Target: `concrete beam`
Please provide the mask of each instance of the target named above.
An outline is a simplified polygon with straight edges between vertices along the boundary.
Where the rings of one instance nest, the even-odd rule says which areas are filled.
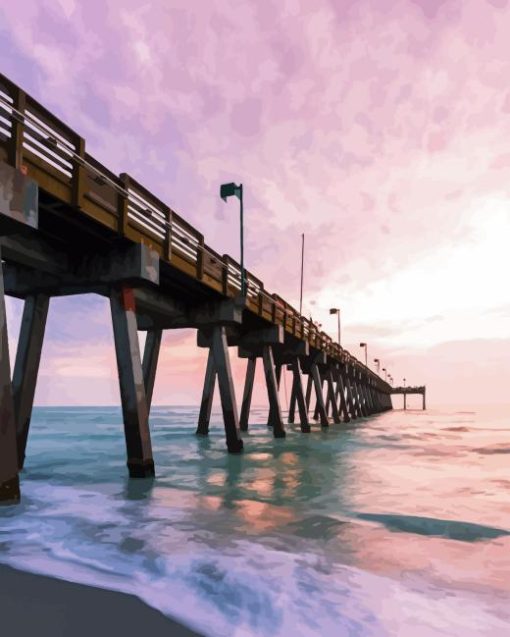
[[[321,369],[327,365],[327,356],[326,352],[322,352],[311,348],[309,356],[301,358],[302,369],[305,374],[309,374],[311,369],[313,365],[318,365]]]
[[[131,244],[123,246],[117,246],[105,253],[91,253],[78,260],[73,270],[73,274],[77,281],[83,281],[90,284],[100,283],[112,284],[130,280],[159,284],[159,265],[160,261],[158,252],[143,244]]]
[[[134,288],[134,294],[136,303],[137,319],[138,329],[145,329],[157,327],[161,328],[186,327],[190,327],[186,307],[184,303],[164,294],[157,289],[143,286],[143,287]],[[144,318],[151,319],[144,324]],[[158,325],[153,325],[155,321]]]
[[[0,235],[17,234],[31,228],[38,229],[38,184],[31,178],[27,176],[17,169],[4,162],[0,162]]]
[[[211,348],[212,344],[214,328],[212,327],[205,327],[207,328],[202,328],[197,331],[197,346],[201,348]],[[237,327],[230,325],[224,326],[223,325],[228,347],[237,346],[239,342],[239,333]],[[246,353],[246,357],[251,356],[250,353]]]
[[[2,257],[5,261],[23,265],[37,271],[63,275],[69,272],[71,267],[67,254],[61,250],[57,249],[48,242],[42,239],[33,232],[25,236],[18,236],[0,237],[0,245]]]
[[[133,283],[138,282],[159,284],[159,255],[142,244],[136,244],[113,250],[106,254],[92,254],[78,260],[72,264],[68,263],[66,271],[57,273],[44,271],[37,268],[28,268],[18,264],[8,263],[3,264],[6,293],[21,298],[40,293],[56,296],[68,294],[88,293],[92,290],[107,294],[110,285],[128,281]]]
[[[239,344],[241,348],[249,351],[253,347],[268,345],[282,345],[284,342],[284,328],[280,325],[271,325],[271,326],[257,330],[253,330],[249,332],[242,334]]]
[[[188,313],[190,323],[189,327],[194,327],[201,328],[211,326],[220,325],[224,326],[229,324],[240,325],[242,322],[243,312],[246,306],[246,300],[240,297],[212,302],[208,302],[198,307],[191,308]]]

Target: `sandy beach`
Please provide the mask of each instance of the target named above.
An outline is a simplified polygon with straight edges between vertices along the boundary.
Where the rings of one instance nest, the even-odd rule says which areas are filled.
[[[2,633],[16,635],[23,637],[36,635],[40,637],[52,636],[81,637],[117,635],[138,637],[144,633],[154,637],[200,637],[197,633],[166,617],[158,611],[148,606],[135,596],[68,582],[54,578],[22,572],[0,564],[0,609]]]

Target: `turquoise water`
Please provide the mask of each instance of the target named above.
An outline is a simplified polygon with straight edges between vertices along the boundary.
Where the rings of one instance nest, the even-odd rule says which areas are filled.
[[[184,407],[157,407],[150,416],[157,476],[155,480],[128,480],[120,409],[112,408],[36,408],[22,478],[22,504],[17,507],[0,508],[0,561],[23,569],[131,593],[208,636],[387,636],[501,636],[510,634],[510,409],[474,411],[441,410],[392,412],[346,425],[334,425],[324,432],[316,427],[306,436],[290,426],[286,440],[274,440],[263,423],[266,410],[254,410],[244,455],[227,455],[218,413],[214,415],[210,438],[198,440],[194,435],[198,411]]]

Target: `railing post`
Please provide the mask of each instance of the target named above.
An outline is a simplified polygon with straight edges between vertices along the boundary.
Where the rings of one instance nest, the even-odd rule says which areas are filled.
[[[222,290],[224,295],[228,297],[228,259],[227,255],[223,255],[222,262]]]
[[[85,140],[79,136],[76,140],[76,153],[80,159],[74,158],[73,161],[74,166],[72,180],[72,199],[73,205],[79,208],[82,208],[84,192],[85,192],[85,169],[82,162],[85,160]]]
[[[11,165],[18,169],[22,168],[23,152],[23,140],[24,118],[16,113],[12,113],[11,123],[12,123],[10,144],[9,142],[7,161]],[[16,86],[12,94],[13,102],[13,107],[20,112],[24,114],[26,102],[26,94]]]
[[[197,279],[202,281],[204,274],[204,236],[200,235],[198,244],[197,249],[197,265],[196,263],[197,271]]]
[[[128,227],[128,197],[127,193],[130,183],[130,178],[126,173],[122,173],[119,178],[126,193],[127,194],[117,193],[118,201],[117,207],[118,217],[118,231],[119,235],[124,236],[126,235]]]
[[[167,224],[165,232],[165,236],[163,246],[163,257],[169,261],[171,261],[172,255],[172,251],[173,215],[173,211],[169,208],[166,209]],[[203,257],[203,250],[202,252],[202,259]]]

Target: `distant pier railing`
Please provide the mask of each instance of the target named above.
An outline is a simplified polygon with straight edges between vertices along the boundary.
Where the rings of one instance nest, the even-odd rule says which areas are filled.
[[[393,395],[403,395],[403,407],[405,411],[407,408],[407,395],[422,395],[422,409],[425,410],[426,408],[426,386],[400,386],[398,387],[392,387],[390,393]]]

